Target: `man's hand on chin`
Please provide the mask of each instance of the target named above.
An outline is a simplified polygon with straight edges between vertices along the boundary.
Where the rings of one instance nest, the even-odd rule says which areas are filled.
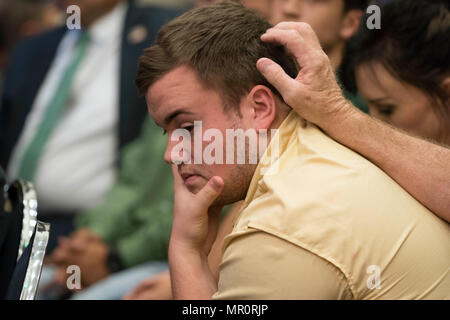
[[[178,172],[174,164],[172,170],[174,178],[174,213],[172,231],[169,248],[169,261],[174,299],[210,299],[217,289],[217,284],[210,270],[207,259],[213,243],[216,238],[219,225],[220,214],[222,207],[211,207],[215,200],[220,194],[224,185],[223,180],[219,177],[212,177],[209,181],[198,193],[194,194],[188,190]]]

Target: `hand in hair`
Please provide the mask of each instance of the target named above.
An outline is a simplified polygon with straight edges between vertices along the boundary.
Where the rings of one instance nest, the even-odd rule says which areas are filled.
[[[257,63],[258,69],[266,78],[281,94],[286,103],[290,106],[302,117],[320,126],[336,116],[343,114],[348,110],[352,110],[343,95],[341,89],[337,83],[333,68],[327,56],[321,47],[318,39],[310,26],[305,23],[281,22],[261,36],[262,41],[285,46],[291,54],[295,57],[301,68],[295,80],[283,71],[280,65],[267,58],[261,58]]]

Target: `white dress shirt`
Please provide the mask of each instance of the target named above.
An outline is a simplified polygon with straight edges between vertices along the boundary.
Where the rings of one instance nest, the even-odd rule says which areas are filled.
[[[101,202],[105,193],[115,181],[118,142],[119,98],[119,76],[121,39],[127,4],[122,3],[100,19],[88,29],[91,41],[74,77],[67,104],[61,117],[45,146],[37,169],[34,182],[38,195],[40,209],[62,212],[77,211],[91,207]],[[8,178],[11,180],[17,177],[19,165],[24,152],[38,128],[45,110],[48,106],[67,67],[74,57],[75,47],[79,32],[75,30],[66,32],[59,46],[54,60],[39,91],[25,123],[24,129],[14,149],[8,170]]]

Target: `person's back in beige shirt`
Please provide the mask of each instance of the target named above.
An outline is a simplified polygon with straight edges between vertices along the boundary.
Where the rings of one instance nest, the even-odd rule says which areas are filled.
[[[334,141],[313,125],[302,126],[303,121],[292,112],[279,129],[280,159],[268,170],[276,170],[263,175],[261,163],[257,168],[242,209],[231,234],[225,239],[223,260],[221,265],[218,291],[213,297],[220,299],[450,299],[450,225],[438,218],[413,198],[380,169],[359,155]]]

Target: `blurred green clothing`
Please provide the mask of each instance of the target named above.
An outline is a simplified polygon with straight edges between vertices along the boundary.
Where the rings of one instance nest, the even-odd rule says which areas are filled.
[[[151,260],[167,260],[167,255],[172,219],[173,197],[173,180],[170,165],[164,162],[163,157],[166,144],[166,139],[159,128],[148,117],[143,125],[140,136],[124,148],[122,155],[122,163],[117,180],[113,186],[107,193],[102,204],[77,215],[75,223],[77,228],[88,228],[99,235],[105,242],[116,248],[124,267],[130,267]]]
[[[366,102],[359,93],[354,94],[349,91],[344,87],[340,78],[341,69],[338,69],[335,74],[336,74],[336,78],[339,84],[340,85],[345,98],[351,102],[352,102],[352,104],[365,113],[369,114],[369,109],[367,104]]]

